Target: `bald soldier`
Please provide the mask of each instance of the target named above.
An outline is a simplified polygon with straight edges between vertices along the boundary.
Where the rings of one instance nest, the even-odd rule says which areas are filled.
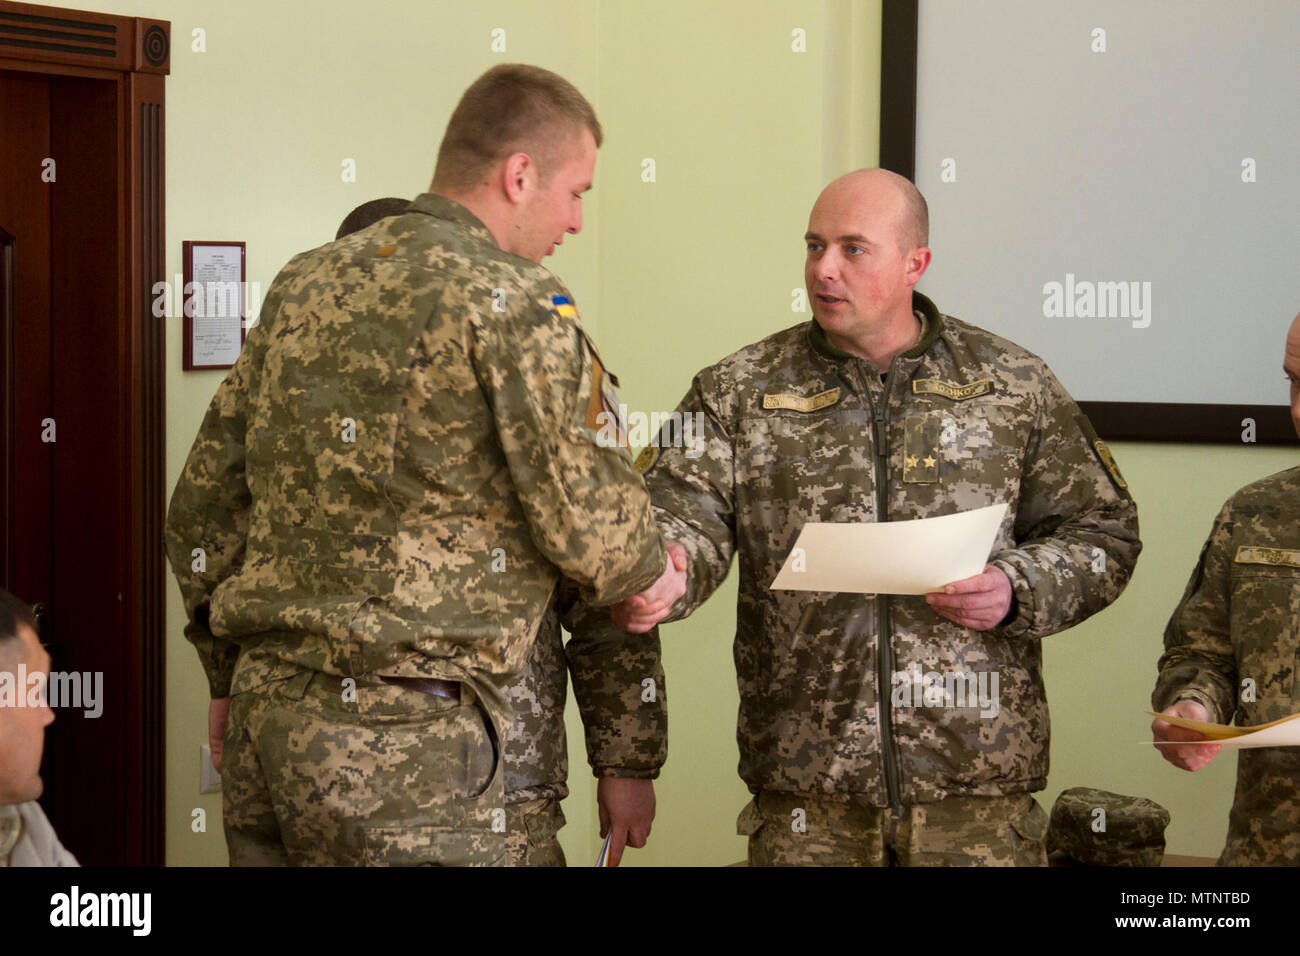
[[[690,448],[651,446],[640,460],[662,532],[689,554],[687,594],[672,609],[673,619],[691,613],[719,586],[737,555],[740,575],[735,652],[739,689],[740,774],[755,796],[737,821],[753,864],[1043,865],[1046,815],[1030,794],[1046,786],[1049,726],[1039,639],[1076,624],[1112,603],[1127,583],[1140,550],[1135,506],[1108,450],[1044,362],[1011,342],[945,314],[913,288],[931,262],[926,201],[909,181],[884,170],[862,170],[833,181],[814,203],[806,235],[805,278],[814,319],[774,334],[699,372],[679,409],[687,422],[700,412],[706,427]],[[984,572],[925,597],[771,590],[770,586],[805,523],[896,521],[952,514],[998,503],[1009,505]],[[649,628],[664,615],[656,600],[633,598],[616,608],[615,618],[635,632]]]
[[[1237,491],[1221,508],[1185,591],[1168,624],[1152,704],[1161,713],[1200,721],[1255,726],[1300,712],[1300,468],[1292,468],[1253,483]],[[1220,865],[1299,865],[1300,857],[1300,751],[1293,747],[1275,747],[1239,751],[1236,791]],[[1152,726],[1154,740],[1165,759],[1184,770],[1197,771],[1209,764],[1222,749],[1216,744],[1185,743],[1203,739],[1203,734],[1157,719]],[[1291,325],[1286,339],[1283,369],[1290,384],[1290,411],[1297,432],[1300,436],[1300,314]]]
[[[234,864],[491,864],[503,862],[505,819],[500,743],[514,716],[503,689],[520,669],[561,574],[594,606],[605,606],[648,587],[672,600],[682,585],[653,523],[648,496],[626,449],[601,442],[598,415],[616,404],[611,382],[564,286],[539,263],[582,224],[582,196],[591,186],[601,128],[589,103],[565,79],[535,67],[502,64],[468,88],[448,123],[431,188],[403,213],[293,258],[276,277],[238,361],[214,397],[172,496],[166,542],[190,619],[185,633],[197,648],[211,688],[210,731],[223,771],[223,817]]]

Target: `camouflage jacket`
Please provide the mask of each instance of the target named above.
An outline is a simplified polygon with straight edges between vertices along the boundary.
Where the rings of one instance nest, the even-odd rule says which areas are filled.
[[[547,609],[523,670],[506,692],[516,714],[504,748],[506,805],[567,796],[568,763],[564,713],[569,672],[584,727],[589,762],[597,777],[656,778],[666,758],[666,704],[658,634],[630,635],[616,628],[605,609],[593,609],[578,601],[565,581]],[[563,641],[561,625],[574,634],[566,646]]]
[[[1168,624],[1152,704],[1160,712],[1181,698],[1198,701],[1206,707],[1209,721],[1254,726],[1300,712],[1300,468],[1292,468],[1246,486],[1226,502],[1218,515],[1183,596]],[[1222,863],[1229,865],[1300,864],[1300,749],[1281,747],[1239,751],[1236,791]]]
[[[1002,338],[941,314],[928,299],[914,292],[914,306],[924,326],[920,342],[892,362],[885,382],[869,363],[833,348],[815,320],[774,334],[699,373],[680,407],[682,441],[665,448],[667,428],[640,459],[664,537],[684,544],[690,556],[687,591],[672,616],[687,614],[714,592],[738,553],[740,578],[734,651],[741,699],[738,727],[741,776],[751,789],[863,794],[876,806],[922,804],[953,795],[995,795],[1042,789],[1047,774],[1049,725],[1038,639],[1076,624],[1114,601],[1127,583],[1140,549],[1135,506],[1104,444],[1042,360]],[[1010,505],[990,558],[1011,580],[1015,601],[1008,622],[988,632],[970,631],[937,615],[921,597],[769,590],[805,522],[864,522],[934,517],[1001,502]],[[997,706],[930,706],[939,682],[968,704],[980,679]]]
[[[519,671],[560,573],[576,581],[591,604],[608,605],[645,588],[661,574],[666,560],[645,489],[625,449],[600,441],[598,415],[612,400],[606,376],[564,287],[543,267],[498,249],[489,230],[460,204],[425,193],[405,213],[293,258],[277,275],[237,362],[214,396],[174,491],[167,519],[167,548],[191,620],[185,632],[198,649],[214,696],[229,695],[240,646],[248,650],[235,691],[272,677],[277,668],[309,668],[333,674],[426,676],[468,682],[504,726],[510,721],[502,686]]]

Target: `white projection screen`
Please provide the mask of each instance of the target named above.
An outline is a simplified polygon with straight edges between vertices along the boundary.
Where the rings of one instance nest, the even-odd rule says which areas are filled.
[[[884,0],[881,163],[913,178],[930,203],[933,264],[918,287],[946,312],[1003,335],[1043,356],[1107,438],[1220,442],[1295,442],[1282,363],[1285,332],[1300,307],[1300,1],[1282,0]]]

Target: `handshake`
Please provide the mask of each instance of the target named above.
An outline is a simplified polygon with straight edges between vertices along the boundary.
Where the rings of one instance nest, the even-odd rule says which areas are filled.
[[[686,592],[686,572],[688,563],[685,549],[681,545],[669,543],[667,547],[667,560],[665,572],[651,587],[611,607],[611,616],[615,624],[625,631],[636,634],[645,633],[667,617],[674,603]]]

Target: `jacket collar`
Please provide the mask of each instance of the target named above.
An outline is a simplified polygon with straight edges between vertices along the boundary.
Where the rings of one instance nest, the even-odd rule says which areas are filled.
[[[932,301],[913,289],[912,296],[913,310],[921,315],[923,326],[921,337],[916,345],[899,356],[904,359],[918,358],[924,355],[938,339],[942,330],[942,315]],[[851,354],[839,349],[830,342],[824,330],[814,318],[809,323],[809,341],[814,352],[834,362],[857,358]]]
[[[481,220],[461,204],[435,193],[424,193],[417,197],[407,208],[406,212],[420,212],[461,225],[472,234],[496,247],[497,243],[490,231]]]

